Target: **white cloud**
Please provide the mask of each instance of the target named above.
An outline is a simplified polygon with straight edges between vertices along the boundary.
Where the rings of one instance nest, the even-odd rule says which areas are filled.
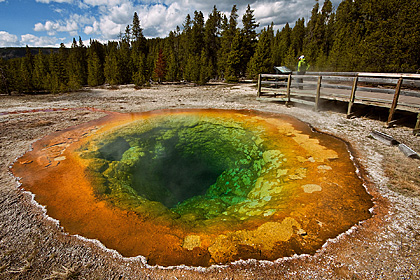
[[[131,24],[135,9],[132,3],[125,1],[120,5],[115,5],[111,7],[105,6],[99,7],[100,15],[96,20],[92,20],[90,23],[85,25],[83,29],[85,34],[89,35],[94,34],[98,34],[102,37],[97,39],[104,40],[112,40],[117,39],[120,33],[125,31],[127,25]],[[102,3],[108,5],[107,1],[92,0],[97,4]]]
[[[99,22],[95,21],[92,26],[86,26],[84,29],[84,33],[88,35],[93,34],[99,34],[100,29],[100,25]]]
[[[50,21],[46,21],[45,24],[40,23],[36,23],[34,27],[34,31],[41,32],[45,31],[50,36],[54,35],[58,32],[68,32],[72,36],[77,36],[80,28],[84,27],[85,25],[90,24],[94,22],[94,18],[80,15],[76,14],[72,14],[67,20],[63,21],[58,21],[54,22]]]
[[[124,4],[118,6],[114,6],[109,9],[109,19],[115,23],[118,24],[122,24],[126,25],[132,18],[134,13],[134,9],[132,3],[122,3]]]
[[[83,4],[91,6],[113,6],[120,5],[126,3],[132,3],[132,1],[128,0],[83,0]]]
[[[74,1],[72,0],[36,0],[36,2],[44,3],[48,4],[52,2],[61,3],[71,3]]]
[[[167,7],[161,4],[158,4],[150,6],[141,6],[137,8],[137,12],[139,16],[141,22],[141,26],[144,30],[143,32],[145,36],[150,37],[166,37],[170,31],[175,29],[177,25],[181,26],[187,14],[180,6],[181,5],[176,2]]]
[[[15,46],[19,44],[18,37],[5,31],[0,31],[0,46],[3,47]]]
[[[56,43],[58,42],[57,38],[48,36],[44,36],[40,37],[30,34],[21,35],[19,40],[18,36],[9,33],[5,31],[0,31],[0,47],[24,46],[27,45],[31,47],[56,47],[60,44]]]
[[[254,14],[261,24],[261,27],[265,27],[273,22],[276,25],[283,25],[287,22],[293,25],[297,19],[305,17],[305,19],[312,9],[313,3],[305,1],[292,1],[288,2],[282,1],[276,1],[278,2],[266,3],[264,2],[260,3],[256,2],[255,6],[251,8],[255,10]]]
[[[21,45],[27,45],[31,47],[56,47],[60,44],[57,44],[57,38],[53,37],[44,36],[38,37],[32,34],[26,34],[21,36]]]

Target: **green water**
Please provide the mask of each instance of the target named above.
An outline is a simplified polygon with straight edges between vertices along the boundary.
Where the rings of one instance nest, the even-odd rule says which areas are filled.
[[[125,203],[134,208],[153,202],[160,203],[173,212],[183,215],[190,213],[197,219],[211,219],[223,213],[228,207],[244,201],[258,178],[264,163],[263,156],[264,148],[258,135],[259,131],[246,130],[240,123],[222,121],[214,118],[202,118],[195,116],[171,116],[139,121],[109,133],[96,142],[96,152],[87,153],[89,157],[95,158],[95,164],[91,164],[91,169],[100,179],[99,193],[110,198],[117,204]]]

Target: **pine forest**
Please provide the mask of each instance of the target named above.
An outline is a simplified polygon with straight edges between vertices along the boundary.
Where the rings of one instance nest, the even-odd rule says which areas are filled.
[[[39,54],[33,55],[28,47],[24,58],[0,59],[0,92],[7,94],[13,92],[48,92],[55,93],[77,90],[85,86],[133,84],[140,86],[147,85],[151,82],[175,82],[182,81],[204,84],[212,80],[235,82],[245,79],[256,79],[259,73],[274,73],[274,67],[283,65],[296,71],[298,57],[303,54],[310,65],[310,71],[375,72],[392,72],[415,73],[420,71],[420,0],[344,0],[335,8],[330,0],[326,0],[322,4],[315,2],[309,19],[300,18],[292,26],[287,24],[280,30],[274,30],[273,25],[260,28],[249,5],[241,18],[235,4],[229,16],[224,15],[215,6],[206,19],[201,11],[195,11],[193,15],[187,15],[182,26],[170,32],[166,38],[145,38],[138,14],[134,13],[132,22],[120,36],[119,40],[103,43],[91,39],[87,47],[81,39],[74,39],[70,49],[63,45],[47,54],[39,50]]]

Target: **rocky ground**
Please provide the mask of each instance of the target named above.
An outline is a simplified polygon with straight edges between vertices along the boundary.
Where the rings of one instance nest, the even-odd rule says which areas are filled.
[[[325,104],[325,110],[314,112],[311,107],[299,106],[287,107],[281,103],[257,101],[255,84],[226,85],[221,83],[199,87],[188,85],[159,85],[137,90],[132,87],[121,87],[117,89],[88,89],[79,92],[56,95],[26,95],[0,96],[0,279],[420,279],[420,160],[406,157],[396,146],[388,146],[370,136],[371,130],[378,130],[386,133],[420,153],[420,142],[418,136],[413,136],[411,128],[402,126],[386,129],[383,122],[361,116],[349,119],[332,104]],[[367,188],[374,198],[373,218],[363,222],[337,238],[329,241],[313,256],[304,255],[270,262],[241,261],[225,266],[214,266],[206,269],[184,267],[168,268],[144,266],[140,258],[122,258],[118,253],[109,250],[94,242],[66,234],[57,223],[45,215],[45,209],[34,204],[31,195],[18,189],[18,182],[10,173],[9,168],[19,156],[31,149],[31,144],[49,133],[101,117],[108,111],[135,112],[170,108],[195,108],[250,109],[291,115],[312,125],[316,130],[335,135],[349,142],[368,181]]]

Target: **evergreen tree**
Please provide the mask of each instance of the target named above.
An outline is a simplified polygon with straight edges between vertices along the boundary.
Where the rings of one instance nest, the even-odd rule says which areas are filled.
[[[28,46],[26,46],[26,55],[23,59],[22,57],[19,70],[19,79],[18,90],[21,92],[25,92],[32,91],[33,89],[32,79],[33,65],[33,57],[30,50]]]
[[[67,62],[67,68],[69,78],[68,87],[72,90],[76,90],[80,88],[85,84],[86,78],[86,71],[85,67],[86,61],[83,43],[81,46],[78,46],[75,39],[73,37],[73,43],[70,50],[69,55]]]
[[[0,93],[2,93],[10,95],[11,93],[11,91],[9,89],[9,81],[7,65],[5,61],[1,56],[0,59]]]
[[[141,52],[135,59],[134,63],[136,66],[136,70],[133,75],[133,81],[136,86],[141,86],[147,84],[147,76],[146,63],[146,59],[145,54]]]
[[[159,54],[155,64],[154,73],[154,78],[158,80],[159,83],[161,83],[164,79],[166,75],[167,69],[166,60],[162,49],[160,49],[159,52]]]
[[[195,54],[190,54],[190,56],[188,57],[184,72],[184,77],[187,81],[198,82],[199,82],[200,78],[200,73],[201,69],[200,64],[200,57],[202,56]]]
[[[206,61],[208,61],[208,74],[213,77],[216,77],[218,72],[217,69],[217,64],[218,58],[217,54],[220,47],[220,41],[219,37],[221,24],[221,14],[217,9],[215,5],[213,10],[210,14],[205,24],[205,32],[204,37],[205,45],[204,52],[205,50]]]
[[[179,38],[176,34],[175,32],[171,31],[168,37],[165,41],[165,53],[168,54],[167,57],[167,70],[165,79],[168,81],[178,81],[179,79],[179,61],[178,57],[179,53]]]
[[[116,44],[111,44],[107,47],[109,47],[108,53],[105,59],[104,70],[105,81],[111,85],[116,85],[121,84],[122,80],[121,75],[118,59],[117,52],[117,48]]]
[[[133,41],[139,41],[144,37],[142,33],[142,29],[140,26],[140,21],[137,12],[135,12],[133,16],[132,25],[132,37]]]
[[[219,72],[220,76],[225,78],[230,77],[227,79],[234,79],[235,73],[235,69],[232,68],[232,64],[239,65],[240,61],[238,62],[234,61],[233,52],[231,55],[231,49],[234,38],[237,34],[237,20],[238,16],[237,11],[238,11],[236,5],[233,5],[229,18],[229,19],[225,16],[222,18],[221,47],[219,51],[219,59],[218,64]],[[241,42],[237,41],[235,45],[239,50]],[[240,39],[239,34],[237,39]],[[227,69],[228,66],[231,69]],[[230,62],[229,60],[230,55]]]
[[[361,14],[362,8],[359,2],[354,2],[351,0],[343,0],[340,4],[337,10],[334,31],[334,40],[328,60],[330,66],[333,71],[354,71],[363,70],[357,65],[360,65],[364,50],[360,48],[360,43],[363,40],[364,26]]]
[[[218,62],[217,60],[218,75],[223,78],[225,75],[225,70],[227,59],[228,53],[229,55],[231,43],[233,38],[230,38],[228,28],[228,20],[226,16],[227,15],[223,15],[221,22],[221,30],[220,47],[218,51]]]
[[[192,23],[190,15],[188,14],[185,19],[183,25],[183,30],[180,36],[179,60],[181,75],[183,79],[187,79],[188,73],[186,73],[187,66],[190,53],[190,48],[192,37],[192,31],[191,27]]]
[[[304,18],[301,18],[296,21],[295,25],[292,30],[291,39],[291,45],[297,57],[298,56],[303,52],[303,46],[305,35],[305,26],[304,22],[305,22]]]
[[[237,13],[238,11],[238,10],[236,6],[237,5],[233,5],[232,9],[230,14],[229,21],[228,29],[229,37],[232,38],[236,35],[238,21],[237,23],[238,16],[239,17]]]
[[[420,0],[389,0],[385,2],[373,1],[362,1],[362,16],[361,20],[363,28],[363,35],[364,38],[359,47],[362,51],[362,67],[368,71],[391,72],[416,71],[418,66],[414,66],[419,59],[419,44],[420,40],[418,8],[420,5]]]
[[[204,17],[202,12],[194,11],[194,18],[192,22],[192,28],[186,31],[185,35],[187,46],[186,60],[186,64],[184,70],[184,78],[189,81],[197,82],[198,83],[200,79],[200,59],[201,55],[204,45]],[[188,21],[185,22],[188,23]]]
[[[120,83],[125,84],[132,83],[133,67],[131,56],[130,41],[126,39],[123,39],[123,40],[119,42],[119,48],[117,52],[117,64],[119,71],[119,79]]]
[[[56,67],[57,75],[59,83],[59,88],[57,92],[64,92],[68,90],[68,85],[69,79],[68,70],[66,69],[67,61],[69,56],[69,52],[68,50],[62,42],[60,46],[57,59],[58,58]]]
[[[201,11],[199,12],[195,11],[194,14],[193,24],[192,29],[192,35],[190,43],[190,54],[199,55],[201,55],[201,50],[203,49],[204,45],[204,17]]]
[[[64,52],[63,48],[65,48],[63,43],[60,48],[62,53],[57,53],[51,52],[49,56],[49,72],[47,75],[46,84],[48,85],[47,90],[53,93],[63,92],[67,90],[67,74],[64,67],[65,63],[63,60],[64,56]]]
[[[297,70],[297,66],[296,59],[297,54],[292,46],[290,46],[285,56],[284,61],[285,66],[292,70]]]
[[[104,71],[104,59],[105,61],[104,46],[96,40],[90,40],[90,46],[87,51],[87,82],[89,86],[96,86],[101,85],[105,82]]]
[[[35,55],[34,60],[34,69],[32,77],[33,83],[35,90],[44,90],[48,88],[47,82],[46,79],[48,75],[48,63],[45,56],[42,52],[40,48],[39,51],[37,55]]]
[[[231,44],[230,51],[228,55],[226,66],[226,73],[225,80],[228,82],[237,82],[239,77],[241,64],[242,55],[241,46],[242,38],[242,34],[238,29],[233,40]]]
[[[286,23],[286,24],[281,31],[281,32],[277,33],[276,39],[278,44],[276,45],[275,50],[278,54],[277,58],[278,59],[274,60],[275,65],[285,65],[289,67],[291,65],[288,65],[286,61],[287,61],[286,57],[288,56],[290,47],[291,45],[291,29],[288,23]],[[291,56],[295,57],[295,53]]]
[[[140,21],[136,11],[133,16],[132,27],[132,48],[135,53],[136,51],[136,55],[139,55],[139,53],[143,53],[146,54],[146,39],[143,34],[143,30],[140,25]]]
[[[200,58],[200,70],[198,83],[202,85],[206,84],[209,80],[213,70],[213,66],[211,61],[208,60],[206,53],[206,52],[203,48]]]
[[[251,58],[254,53],[257,41],[256,39],[257,37],[256,28],[260,25],[256,21],[253,14],[253,9],[252,11],[248,3],[247,9],[242,19],[243,26],[242,31],[242,48],[241,46],[242,53],[241,66],[240,71],[243,76],[246,70],[247,65]]]
[[[98,54],[93,48],[89,48],[88,53],[88,85],[91,86],[96,86],[101,85],[104,83],[104,79],[103,68],[100,58]]]
[[[271,38],[273,38],[273,31],[271,26],[266,29],[264,28],[261,32],[259,40],[254,54],[250,61],[248,68],[248,72],[250,76],[250,78],[255,79],[257,78],[258,74],[263,73],[270,73],[273,67],[271,59]]]
[[[325,0],[324,4],[321,11],[320,9],[318,1],[316,3],[313,8],[311,17],[309,21],[306,29],[306,33],[304,41],[304,51],[305,55],[311,59],[311,64],[314,69],[318,68],[318,70],[325,69],[326,59],[329,53],[330,49],[330,44],[327,42],[329,33],[328,32],[329,28],[328,25],[331,17],[332,9],[332,4],[330,0]]]

